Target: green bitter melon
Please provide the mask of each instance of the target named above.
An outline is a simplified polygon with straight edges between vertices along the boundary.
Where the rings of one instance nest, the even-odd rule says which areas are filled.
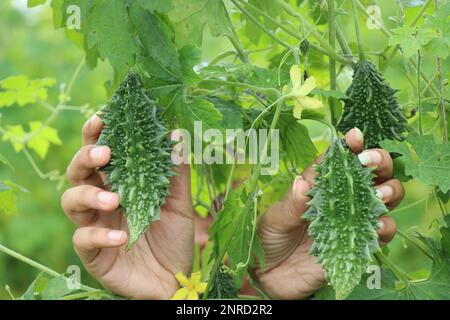
[[[340,139],[335,138],[328,150],[322,163],[315,167],[317,174],[315,181],[315,187],[309,192],[313,199],[308,203],[310,207],[303,217],[309,221],[308,233],[314,241],[309,251],[325,269],[328,281],[334,287],[337,299],[345,299],[359,282],[372,258],[371,254],[379,250],[378,237],[376,232],[379,216],[387,212],[385,205],[376,195],[372,182],[374,176],[373,169],[363,167],[355,155],[344,146]]]
[[[234,278],[232,274],[230,269],[224,265],[222,265],[216,275],[212,282],[211,287],[208,294],[208,299],[232,299],[237,297],[239,290],[236,286],[234,282]]]
[[[343,99],[344,103],[344,109],[342,117],[337,127],[338,130],[344,133],[355,127],[362,131],[364,135],[364,144],[365,148],[371,148],[378,147],[380,142],[386,139],[397,140],[402,141],[404,138],[403,134],[407,126],[407,120],[401,111],[395,95],[397,91],[391,88],[385,81],[383,77],[376,69],[375,65],[367,61],[360,61],[355,68],[352,83],[346,92],[347,98]]]
[[[107,179],[106,184],[111,185],[111,191],[119,193],[121,205],[126,216],[130,235],[127,248],[128,250],[148,228],[153,221],[159,220],[160,209],[169,193],[170,176],[176,175],[173,170],[174,166],[171,160],[171,142],[160,111],[155,104],[146,94],[139,75],[131,73],[121,84],[108,104],[102,109],[101,114],[104,125],[97,145],[107,145],[111,150],[111,161],[101,170],[107,173]]]

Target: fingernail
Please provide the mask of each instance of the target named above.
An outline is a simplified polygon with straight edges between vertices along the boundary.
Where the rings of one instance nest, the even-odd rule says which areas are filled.
[[[362,142],[363,140],[363,134],[357,127],[353,128],[355,129],[355,137],[358,142]]]
[[[108,232],[108,239],[114,242],[119,242],[121,239],[123,235],[123,232],[121,231],[113,230]]]
[[[377,166],[381,163],[382,159],[381,155],[376,151],[367,151],[360,153],[358,156],[359,160],[362,165],[366,166],[370,164],[372,166]]]
[[[393,189],[391,186],[387,185],[386,186],[382,186],[378,188],[377,187],[376,193],[377,197],[381,199],[387,199],[391,197],[393,193]]]
[[[91,149],[89,154],[92,160],[97,161],[101,159],[104,151],[105,151],[105,147],[95,147]]]
[[[382,220],[378,220],[378,229],[380,230],[384,229],[385,225],[383,221]]]
[[[103,191],[98,194],[98,200],[104,204],[106,204],[110,202],[113,196],[113,193]]]
[[[298,186],[299,182],[304,181],[304,178],[300,175],[298,175],[295,179],[293,184],[292,195],[295,200],[296,192],[297,188],[298,190]]]

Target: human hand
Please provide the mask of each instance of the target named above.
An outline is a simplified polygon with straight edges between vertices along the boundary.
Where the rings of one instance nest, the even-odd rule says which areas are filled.
[[[272,206],[261,218],[258,225],[258,229],[265,254],[265,272],[261,273],[258,269],[253,272],[254,277],[264,291],[271,297],[279,299],[300,299],[308,297],[326,283],[324,270],[309,253],[312,240],[307,234],[308,222],[301,218],[308,208],[307,204],[310,198],[304,194],[313,187],[315,174],[311,165],[304,173],[296,178],[292,187],[282,200]],[[386,206],[391,209],[398,205],[404,195],[404,190],[400,180],[392,179],[393,173],[393,162],[388,152],[382,149],[374,149],[361,152],[363,147],[363,135],[358,129],[352,129],[346,135],[346,142],[352,151],[357,154],[362,164],[366,166],[377,166],[375,182],[377,193],[382,199]],[[396,225],[392,217],[384,216],[380,218],[380,228],[378,229],[379,241],[382,245],[392,240],[396,231]],[[320,158],[315,162],[320,162]]]
[[[152,223],[149,229],[138,241],[128,253],[124,248],[128,238],[126,218],[119,206],[119,195],[103,189],[105,176],[97,171],[98,167],[106,165],[110,161],[111,151],[107,146],[96,146],[103,124],[99,116],[93,116],[83,127],[83,146],[74,157],[67,170],[67,176],[73,186],[63,194],[61,202],[64,212],[78,227],[73,237],[74,248],[89,273],[107,289],[117,294],[136,299],[170,299],[179,286],[174,276],[177,272],[190,273],[192,266],[194,246],[194,211],[191,198],[189,165],[183,165],[177,168],[178,175],[171,179],[171,193],[161,210],[161,220]]]

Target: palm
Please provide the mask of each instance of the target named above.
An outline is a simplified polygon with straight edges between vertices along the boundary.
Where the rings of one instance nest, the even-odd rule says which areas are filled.
[[[161,211],[161,220],[152,224],[149,229],[128,252],[121,248],[101,248],[92,261],[86,264],[86,269],[108,289],[118,294],[143,299],[169,298],[178,287],[178,283],[172,275],[180,271],[187,273],[191,265],[191,254],[185,254],[193,251],[193,223],[192,219],[179,213],[167,210],[167,205]],[[126,219],[119,209],[112,213],[97,211],[95,222],[90,225],[94,227],[108,228],[127,231]]]
[[[307,223],[304,222],[296,228],[289,231],[283,230],[275,225],[265,225],[260,230],[260,235],[264,245],[266,260],[266,272],[259,275],[259,280],[264,289],[271,296],[281,299],[296,299],[300,297],[305,297],[310,295],[323,285],[325,280],[324,272],[321,266],[315,262],[314,257],[309,254],[309,249],[312,243],[312,241],[307,234]]]

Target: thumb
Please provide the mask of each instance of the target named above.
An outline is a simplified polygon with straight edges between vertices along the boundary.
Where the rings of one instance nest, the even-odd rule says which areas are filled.
[[[310,197],[304,194],[311,189],[310,185],[300,174],[295,180],[292,187],[290,189],[285,195],[283,199],[277,203],[273,205],[261,219],[260,226],[265,227],[269,227],[278,231],[287,232],[300,227],[305,224],[301,217],[308,208],[307,203],[310,199]]]

